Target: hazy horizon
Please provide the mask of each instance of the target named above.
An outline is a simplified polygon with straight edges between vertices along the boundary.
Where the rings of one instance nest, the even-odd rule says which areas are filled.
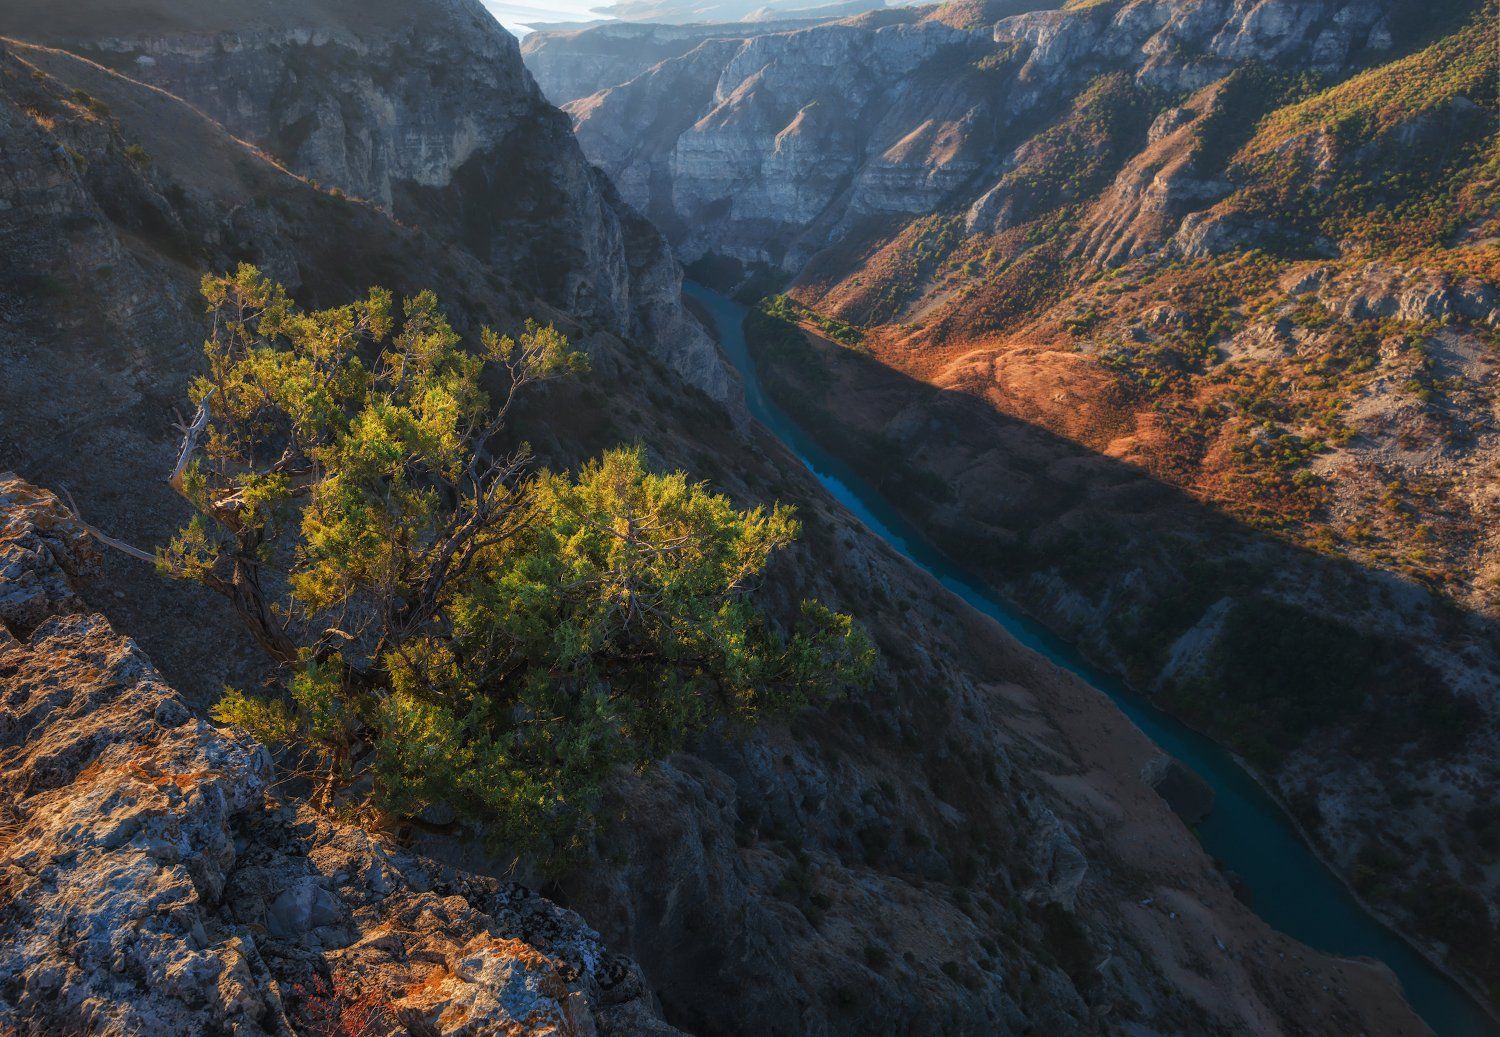
[[[535,25],[559,22],[584,22],[604,17],[597,11],[608,6],[609,0],[544,0],[538,3],[520,3],[507,0],[484,0],[485,5],[500,23],[508,30],[519,37],[525,36]]]

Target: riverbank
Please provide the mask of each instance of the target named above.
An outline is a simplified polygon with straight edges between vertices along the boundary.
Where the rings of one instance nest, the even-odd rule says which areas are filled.
[[[828,455],[769,401],[733,314],[743,315],[743,308],[696,287],[692,291],[719,326],[721,341],[742,372],[752,413],[784,440],[835,495],[898,551],[934,575],[972,605],[999,621],[1018,641],[1105,691],[1147,736],[1191,766],[1214,785],[1219,799],[1215,813],[1199,832],[1206,849],[1247,882],[1254,893],[1258,913],[1271,924],[1305,942],[1342,954],[1364,955],[1389,963],[1400,977],[1412,1002],[1442,1037],[1463,1037],[1500,1032],[1463,989],[1367,912],[1306,841],[1283,808],[1252,775],[1241,769],[1226,751],[1157,710],[1027,618],[1018,615],[953,568],[950,562],[917,538],[898,515],[842,463]]]
[[[1076,664],[1062,663],[1091,674],[1086,678],[1101,690],[1117,683],[1122,694],[1142,709],[1190,733],[1193,738],[1215,747],[1269,800],[1285,825],[1358,910],[1362,911],[1408,954],[1419,957],[1436,975],[1416,981],[1434,1002],[1445,1001],[1444,983],[1457,988],[1473,1010],[1458,1009],[1450,1030],[1458,1037],[1500,1035],[1500,1011],[1468,977],[1453,969],[1430,948],[1404,930],[1396,916],[1361,894],[1316,832],[1303,823],[1293,806],[1262,768],[1221,741],[1213,731],[1176,711],[1162,708],[1153,697],[1121,673],[1115,662],[1086,642],[1071,642],[1041,610],[1003,594],[992,582],[966,575],[1002,608],[1039,633],[1034,648],[1048,655],[1076,656]],[[831,429],[816,421],[803,421],[799,400],[774,391],[783,381],[762,367],[757,378],[771,407],[787,406],[782,419],[793,423],[800,433],[819,445],[842,442],[845,429]],[[909,506],[899,506],[871,485],[864,489],[882,502],[905,526],[901,535],[921,544],[940,565],[958,566],[952,555],[921,532],[921,515]],[[1273,912],[1267,921],[1311,945],[1334,953],[1359,954],[1354,942],[1320,942],[1317,928],[1303,924],[1307,915],[1299,909]],[[903,469],[905,461],[887,455],[879,473],[845,459],[860,452],[826,448],[860,478],[873,479]],[[803,325],[800,330],[823,354],[843,357],[849,348],[813,327]],[[1222,851],[1222,843],[1212,837],[1205,843],[1218,858],[1238,859]],[[689,308],[703,320],[709,311],[690,302]],[[1258,906],[1274,903],[1261,887]],[[1224,824],[1222,815],[1205,823],[1211,829]],[[1142,715],[1127,709],[1139,724]],[[786,414],[797,410],[797,420]]]

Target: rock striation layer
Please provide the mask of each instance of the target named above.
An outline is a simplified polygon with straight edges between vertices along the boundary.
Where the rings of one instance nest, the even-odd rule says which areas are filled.
[[[632,27],[628,40],[610,25],[527,41],[526,54],[558,103],[566,103],[586,153],[615,179],[626,199],[662,226],[687,262],[711,254],[797,273],[822,249],[842,243],[873,218],[929,213],[944,206],[974,204],[974,219],[993,221],[1016,186],[1006,182],[1010,167],[1024,162],[1023,144],[1054,111],[1059,97],[1073,95],[1102,73],[1123,69],[1145,88],[1167,94],[1197,91],[1250,61],[1333,74],[1391,49],[1392,0],[1259,0],[1148,0],[1072,5],[1066,10],[1027,10],[1040,4],[993,2],[905,9],[787,32],[742,25],[737,38],[717,34],[687,50],[676,27]],[[591,82],[568,70],[571,63],[606,47],[613,55]],[[645,52],[637,75],[620,83],[606,81],[629,70],[627,54]]]
[[[521,51],[527,68],[546,97],[558,106],[629,81],[662,61],[681,56],[708,39],[743,39],[748,26],[738,22],[699,24],[644,24],[620,21],[582,29],[559,29],[531,32],[521,42]],[[832,17],[795,19],[779,18],[754,20],[753,30],[756,34],[790,31],[847,16],[847,12]]]
[[[610,182],[583,158],[562,116],[545,100],[521,63],[517,43],[476,0],[428,0],[416,5],[323,0],[289,9],[242,6],[209,13],[205,5],[170,3],[167,17],[153,2],[85,3],[57,13],[46,0],[23,0],[9,30],[29,40],[67,49],[188,102],[298,175],[355,198],[369,199],[401,220],[443,237],[563,310],[656,350],[695,385],[732,406],[735,382],[696,323],[683,317],[680,270],[656,230],[620,201]]]

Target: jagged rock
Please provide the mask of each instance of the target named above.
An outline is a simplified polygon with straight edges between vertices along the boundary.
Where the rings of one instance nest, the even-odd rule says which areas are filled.
[[[1284,275],[1280,282],[1280,287],[1290,296],[1304,295],[1319,289],[1329,279],[1329,272],[1326,267],[1316,266],[1312,268],[1297,268]]]
[[[742,23],[663,25],[617,21],[582,30],[559,29],[529,33],[521,42],[521,52],[532,75],[547,98],[558,106],[629,81],[665,59],[681,56],[707,39],[740,39],[746,30]],[[791,18],[754,19],[756,32],[777,32],[806,27],[817,20]]]
[[[1390,317],[1409,322],[1440,321],[1459,317],[1478,322],[1493,323],[1497,299],[1500,295],[1494,286],[1473,278],[1458,279],[1442,271],[1375,262],[1368,264],[1329,284],[1320,291],[1320,299],[1329,308],[1353,320],[1373,320]]]
[[[268,794],[270,759],[256,742],[193,718],[136,646],[82,606],[69,581],[95,562],[90,542],[55,498],[8,476],[0,476],[0,602],[26,601],[0,614],[0,705],[6,720],[0,740],[0,805],[0,1026],[16,1034],[286,1035],[306,1031],[314,1018],[363,1018],[361,1034],[671,1035],[635,965],[608,952],[580,918],[519,887],[437,866],[293,803],[277,804]]]
[[[0,473],[0,624],[28,633],[50,616],[79,606],[69,577],[89,576],[97,570],[99,559],[91,539],[56,506],[51,495],[36,490],[9,473]]]
[[[1039,898],[1058,904],[1071,911],[1076,906],[1078,891],[1089,870],[1088,860],[1078,847],[1062,822],[1050,809],[1042,808],[1033,851],[1034,865],[1044,884],[1035,892]]]

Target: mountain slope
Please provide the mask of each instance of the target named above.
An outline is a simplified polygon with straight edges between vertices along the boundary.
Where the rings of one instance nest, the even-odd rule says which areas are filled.
[[[68,483],[88,519],[140,544],[160,544],[181,515],[162,479],[178,437],[169,420],[204,331],[193,288],[200,273],[255,260],[310,305],[337,303],[375,282],[403,294],[432,286],[462,332],[483,322],[510,329],[527,314],[555,322],[591,355],[593,374],[535,399],[516,420],[548,465],[567,466],[625,439],[647,443],[654,465],[685,468],[747,503],[783,499],[800,504],[806,539],[770,572],[766,592],[788,610],[807,596],[856,613],[873,631],[886,661],[873,691],[753,731],[717,733],[645,775],[620,775],[611,817],[577,867],[547,888],[640,964],[672,1024],[701,1032],[1111,1033],[1117,1021],[1167,1032],[1421,1034],[1384,969],[1316,954],[1266,929],[1141,774],[1162,767],[1152,746],[1099,694],[1043,663],[892,555],[814,485],[774,442],[746,431],[654,346],[553,307],[530,269],[495,267],[455,240],[302,180],[176,96],[66,52],[8,41],[0,58],[0,228],[8,264],[0,275],[3,459],[33,479]],[[194,709],[211,702],[226,682],[252,687],[259,675],[219,605],[121,563],[85,591],[92,606],[134,636]],[[473,875],[506,873],[514,861],[488,856],[472,836],[406,832],[421,851]],[[348,934],[318,931],[323,954],[346,955]],[[80,682],[59,682],[81,712]]]
[[[1139,89],[1169,93],[1197,90],[1248,60],[1333,72],[1390,48],[1390,4],[1366,0],[1308,4],[1140,1],[1086,5],[1075,11],[1016,12],[1011,3],[906,11],[896,24],[869,17],[795,32],[746,35],[718,59],[689,52],[620,87],[570,104],[581,142],[642,211],[673,216],[659,221],[688,260],[707,252],[799,270],[818,249],[847,241],[868,220],[918,214],[982,195],[998,184],[990,175],[1019,157],[1011,154],[1103,72],[1128,68]],[[641,119],[631,119],[618,105],[676,112],[687,121],[677,136],[640,140]],[[724,193],[731,181],[743,185],[746,193]],[[674,233],[678,225],[694,228],[691,237]]]
[[[357,198],[369,199],[398,219],[462,246],[527,290],[600,326],[650,344],[708,394],[726,402],[734,396],[732,380],[698,327],[685,319],[679,302],[680,274],[655,230],[619,201],[610,183],[584,161],[560,116],[541,96],[519,61],[516,42],[473,0],[448,0],[418,6],[321,0],[282,18],[281,5],[260,3],[232,16],[203,10],[203,4],[105,0],[57,6],[29,0],[8,19],[28,40],[70,50],[180,97],[303,178]]]
[[[901,24],[844,23],[710,42],[568,106],[585,149],[656,220],[697,275],[755,296],[790,284],[757,331],[782,403],[886,489],[938,543],[1144,689],[1247,755],[1362,894],[1493,997],[1500,996],[1500,874],[1490,805],[1500,790],[1496,479],[1497,151],[1493,4],[1459,3],[1131,0],[1015,14],[1004,4],[955,4],[914,12]]]

